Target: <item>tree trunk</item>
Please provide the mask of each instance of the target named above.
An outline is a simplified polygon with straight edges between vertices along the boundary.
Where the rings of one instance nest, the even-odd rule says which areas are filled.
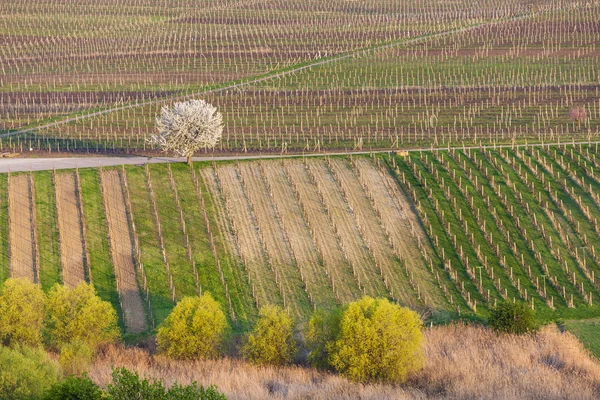
[[[188,155],[187,158],[187,162],[190,167],[194,166],[193,165],[192,160],[192,155]]]

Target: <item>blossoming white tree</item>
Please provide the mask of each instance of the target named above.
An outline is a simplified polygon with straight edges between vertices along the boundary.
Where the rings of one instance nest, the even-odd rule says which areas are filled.
[[[165,152],[173,153],[187,158],[187,162],[191,165],[193,153],[204,148],[214,148],[221,137],[223,128],[222,114],[218,112],[216,107],[203,100],[190,100],[183,102],[175,103],[172,107],[164,106],[156,120],[159,133],[150,137],[149,142],[158,146]]]

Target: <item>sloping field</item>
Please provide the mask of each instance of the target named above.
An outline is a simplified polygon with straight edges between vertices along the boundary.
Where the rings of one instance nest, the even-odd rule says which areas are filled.
[[[9,177],[8,187],[9,225],[10,261],[10,276],[17,278],[26,278],[33,282],[38,282],[37,267],[37,253],[36,248],[34,206],[32,200],[33,199],[31,181],[31,175],[25,174],[21,174]]]
[[[83,216],[81,212],[81,207],[79,203],[77,183],[75,173],[57,173],[55,177],[56,195],[56,204],[58,225],[58,229],[60,233],[60,251],[63,283],[67,286],[72,287],[86,280],[86,269],[88,263],[85,246],[85,240],[83,236]]]
[[[436,321],[459,317],[484,318],[491,306],[502,300],[524,301],[534,308],[542,319],[599,317],[600,281],[600,153],[595,145],[566,145],[553,147],[488,149],[413,152],[408,155],[361,156],[229,162],[197,165],[195,170],[181,164],[58,173],[54,181],[41,173],[11,175],[0,194],[0,224],[8,240],[1,258],[4,272],[38,281],[37,269],[46,271],[43,286],[47,290],[56,279],[52,240],[40,241],[41,257],[37,257],[36,232],[51,232],[52,215],[47,218],[34,206],[47,206],[56,198],[56,224],[64,282],[71,285],[89,279],[102,297],[112,302],[119,310],[126,332],[142,332],[158,325],[182,297],[209,291],[222,305],[236,329],[244,330],[263,304],[283,305],[297,320],[305,322],[315,308],[335,307],[365,294],[388,297],[413,308]]]
[[[126,202],[123,192],[121,176],[117,170],[102,172],[102,188],[110,238],[112,259],[114,263],[117,287],[122,307],[127,332],[137,333],[146,330],[146,316],[141,296],[139,292],[134,261],[133,246],[126,208]]]

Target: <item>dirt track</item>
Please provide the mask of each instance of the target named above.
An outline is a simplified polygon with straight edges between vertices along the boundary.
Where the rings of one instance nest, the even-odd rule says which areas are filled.
[[[57,174],[55,178],[56,192],[56,201],[58,225],[60,240],[60,251],[63,283],[68,287],[72,287],[86,280],[86,270],[87,262],[83,235],[82,216],[81,207],[77,193],[77,187],[74,173],[65,173],[61,174]]]
[[[9,217],[10,269],[10,276],[16,278],[26,278],[33,282],[37,282],[37,268],[34,218],[32,217],[33,201],[31,182],[28,173],[9,177]]]
[[[126,208],[126,203],[122,188],[121,177],[117,170],[102,172],[102,184],[110,241],[111,251],[119,295],[122,303],[126,330],[132,333],[138,333],[146,330],[146,316],[141,296],[138,287],[134,262],[133,246]]]

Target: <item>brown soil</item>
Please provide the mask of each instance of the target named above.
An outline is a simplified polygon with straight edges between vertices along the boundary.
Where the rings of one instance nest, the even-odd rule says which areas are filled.
[[[102,186],[107,219],[112,257],[117,281],[117,286],[123,309],[126,331],[134,333],[146,331],[146,315],[138,287],[134,262],[134,251],[128,219],[125,198],[123,193],[121,177],[117,170],[102,172]]]
[[[243,188],[234,166],[226,165],[216,170],[227,213],[237,244],[240,256],[245,266],[255,299],[260,307],[269,303],[279,303],[279,293],[273,272],[270,268],[263,253],[263,248],[250,207],[244,194]],[[207,183],[211,183],[210,179]]]
[[[324,161],[320,160],[307,160],[309,170],[322,196],[324,205],[328,211],[331,221],[340,239],[342,248],[354,271],[354,275],[360,279],[360,285],[366,294],[374,296],[383,296],[387,294],[387,290],[365,242],[355,219],[353,211],[348,205],[341,190]]]
[[[36,271],[37,267],[35,238],[34,231],[35,227],[32,213],[33,205],[32,187],[29,174],[21,174],[9,177],[9,218],[10,222],[9,231],[10,255],[10,276],[14,278],[26,278],[33,282],[37,282],[37,276]]]
[[[65,173],[57,174],[55,178],[56,192],[56,202],[58,222],[58,226],[60,238],[60,249],[63,284],[69,287],[73,287],[86,280],[86,268],[87,264],[85,248],[85,243],[83,237],[82,214],[77,189],[75,174],[71,173]]]

